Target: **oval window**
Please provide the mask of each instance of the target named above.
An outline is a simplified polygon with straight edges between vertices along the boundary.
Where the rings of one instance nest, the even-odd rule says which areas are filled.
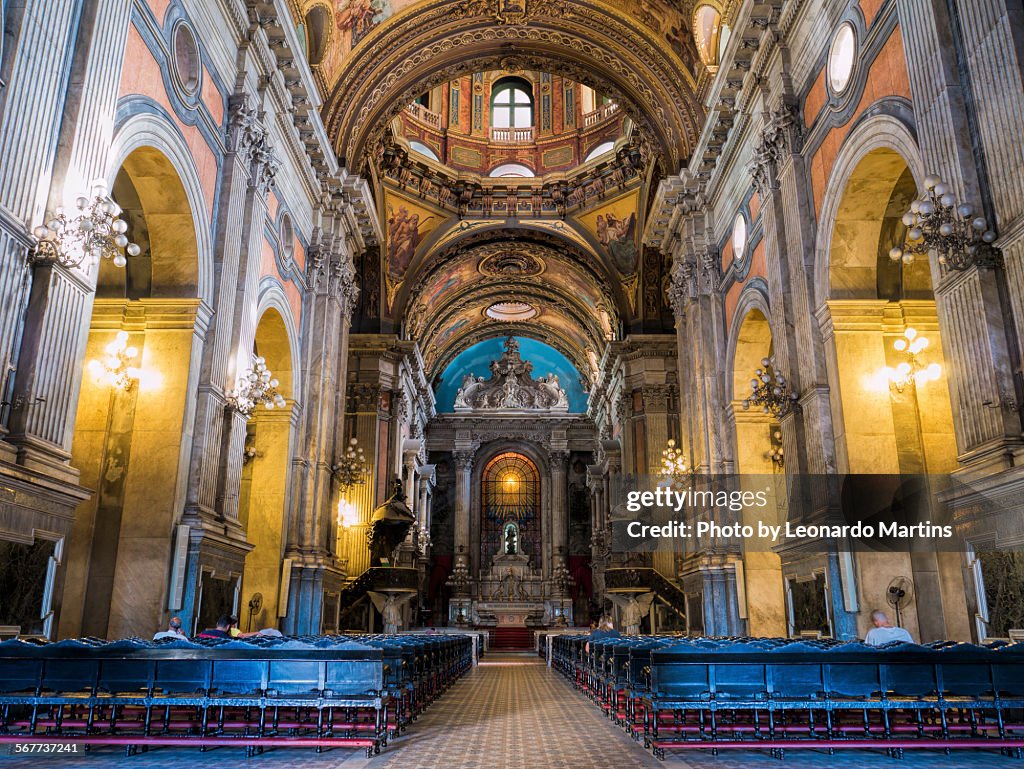
[[[189,96],[195,95],[199,87],[201,66],[198,48],[195,38],[191,30],[185,23],[180,23],[175,30],[173,38],[173,51],[174,73],[179,85],[184,93]]]
[[[733,228],[732,242],[735,258],[738,259],[743,256],[747,242],[747,223],[744,216],[741,212],[736,214],[734,221]]]
[[[856,37],[853,25],[848,22],[842,25],[835,34],[829,54],[828,64],[829,82],[833,91],[838,94],[846,89],[852,77],[856,54]]]

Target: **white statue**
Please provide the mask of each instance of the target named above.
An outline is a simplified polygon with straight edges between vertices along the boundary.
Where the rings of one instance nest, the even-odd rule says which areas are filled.
[[[606,596],[622,611],[622,624],[627,635],[639,635],[642,618],[649,613],[652,604],[655,596],[655,592],[649,592],[633,596],[610,593]]]
[[[397,633],[404,623],[402,613],[404,606],[414,597],[416,593],[391,593],[385,594],[372,591],[367,591],[375,607],[383,615],[384,633],[389,634]]]

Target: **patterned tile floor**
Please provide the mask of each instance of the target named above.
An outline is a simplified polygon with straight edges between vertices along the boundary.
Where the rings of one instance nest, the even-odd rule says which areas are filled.
[[[85,756],[16,758],[0,754],[0,769],[126,767],[133,769],[161,769],[178,766],[243,766],[249,769],[354,769],[655,769],[820,769],[833,766],[852,769],[1024,769],[1024,763],[1000,756],[997,752],[969,751],[947,756],[933,751],[907,752],[905,760],[895,761],[880,752],[842,751],[832,757],[818,750],[788,751],[784,762],[775,761],[762,751],[731,752],[715,757],[704,751],[670,754],[666,762],[659,762],[610,723],[594,705],[532,655],[492,654],[471,674],[460,681],[380,755],[367,760],[361,751],[332,750],[319,755],[309,750],[275,750],[247,760],[241,749],[223,748],[200,754],[197,750],[163,749],[127,758],[119,751],[100,749]]]

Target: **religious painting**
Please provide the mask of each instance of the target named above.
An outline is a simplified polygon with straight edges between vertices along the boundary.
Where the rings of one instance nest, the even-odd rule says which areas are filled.
[[[388,309],[392,306],[395,293],[403,281],[421,241],[439,225],[442,216],[401,196],[390,194],[385,197],[387,249],[386,253],[388,296]]]
[[[343,35],[347,35],[348,44],[346,49],[351,50],[380,23],[394,13],[390,0],[335,0],[335,19],[337,28]]]
[[[601,243],[615,268],[623,278],[636,274],[638,257],[636,241],[638,233],[637,212],[639,197],[639,192],[635,190],[621,197],[580,217],[581,224]]]

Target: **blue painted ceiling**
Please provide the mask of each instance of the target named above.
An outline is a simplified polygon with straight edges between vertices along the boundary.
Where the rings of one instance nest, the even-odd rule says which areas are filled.
[[[490,363],[500,358],[504,349],[505,337],[495,337],[478,343],[458,354],[445,369],[436,390],[437,412],[453,412],[454,400],[465,374],[490,378]],[[553,373],[557,375],[560,383],[567,393],[570,412],[584,413],[587,406],[587,395],[583,390],[580,380],[580,374],[570,361],[561,353],[547,344],[528,338],[516,337],[522,358],[533,363],[532,375],[535,379]]]

